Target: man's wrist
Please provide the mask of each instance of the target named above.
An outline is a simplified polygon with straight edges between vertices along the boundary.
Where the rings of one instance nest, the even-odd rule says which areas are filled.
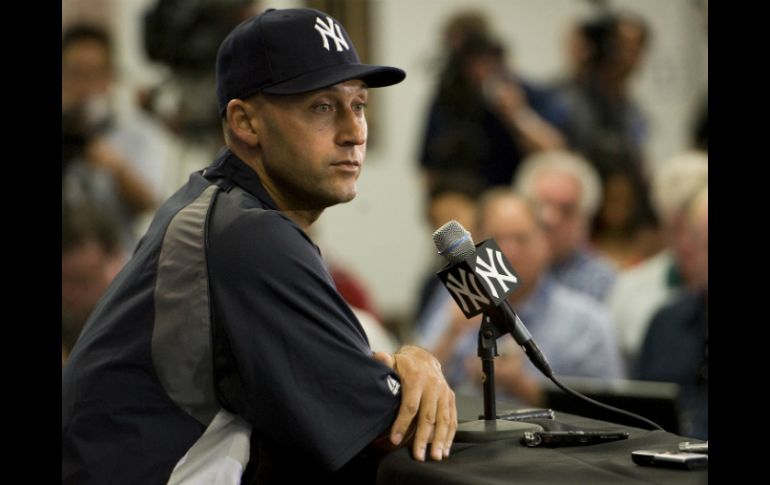
[[[402,356],[420,359],[426,359],[432,362],[434,368],[440,372],[442,371],[441,364],[435,356],[421,347],[414,345],[405,345],[396,351],[393,355],[395,364],[394,366],[394,370],[398,371],[398,357]]]

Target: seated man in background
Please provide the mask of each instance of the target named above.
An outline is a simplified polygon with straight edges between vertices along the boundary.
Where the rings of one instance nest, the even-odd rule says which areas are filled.
[[[419,155],[420,166],[426,190],[430,191],[441,175],[458,174],[479,179],[485,188],[510,184],[524,155],[540,150],[565,146],[563,136],[553,122],[546,119],[546,112],[537,101],[545,96],[531,85],[509,71],[506,61],[506,48],[489,32],[474,30],[463,37],[456,47],[450,51],[426,115],[424,132]]]
[[[678,401],[681,434],[708,441],[708,189],[704,186],[687,208],[684,223],[685,239],[691,256],[693,272],[690,288],[681,293],[655,313],[650,323],[634,372],[636,379],[679,383],[681,389]]]
[[[595,299],[564,286],[547,273],[550,257],[545,231],[534,207],[525,199],[507,189],[495,189],[486,193],[479,202],[478,224],[480,237],[473,237],[474,242],[493,237],[519,276],[519,285],[509,296],[509,302],[521,318],[548,359],[555,373],[560,376],[598,377],[607,379],[624,377],[624,370],[608,313]],[[436,314],[419,335],[417,342],[433,352],[442,362],[449,382],[459,392],[479,392],[481,384],[481,365],[476,353],[480,317],[466,319],[451,297],[447,296],[442,314]],[[529,362],[521,362],[522,352],[510,336],[506,335],[498,343],[501,356],[495,362],[496,382],[502,396],[515,398],[529,405],[542,405],[542,393],[539,382],[539,371]]]
[[[64,364],[87,319],[95,307],[99,299],[124,263],[118,229],[108,215],[98,208],[86,205],[75,208],[65,207],[62,216],[62,300],[61,304],[62,322],[62,360]]]
[[[118,69],[111,37],[105,29],[92,25],[78,24],[70,27],[63,33],[62,42],[62,198],[64,204],[90,203],[110,212],[118,227],[124,251],[130,256],[149,216],[166,194],[165,185],[169,170],[167,161],[171,145],[162,126],[137,110],[118,110],[116,91],[116,73]]]
[[[520,168],[515,183],[516,190],[531,200],[539,212],[538,216],[545,228],[551,256],[550,275],[559,282],[573,289],[588,294],[603,303],[616,278],[616,270],[610,261],[590,248],[588,243],[590,222],[598,209],[602,194],[601,182],[597,173],[581,156],[568,151],[542,151],[528,157]]]
[[[687,205],[700,190],[708,185],[708,156],[702,152],[689,152],[672,158],[655,174],[652,193],[652,199],[661,224],[666,247],[656,255],[632,268],[621,273],[610,293],[607,300],[626,363],[630,366],[637,359],[649,324],[655,312],[686,288],[698,285],[698,270],[692,261],[684,222]]]
[[[455,220],[472,233],[475,229],[475,222],[477,210],[476,205],[477,200],[483,189],[481,182],[469,176],[459,175],[443,175],[435,181],[433,188],[428,192],[425,214],[427,223],[432,232],[451,220]],[[419,297],[416,308],[412,333],[418,330],[436,311],[440,312],[448,295],[448,291],[436,276],[436,272],[446,263],[440,257],[436,257],[434,265],[428,270],[421,281]]]

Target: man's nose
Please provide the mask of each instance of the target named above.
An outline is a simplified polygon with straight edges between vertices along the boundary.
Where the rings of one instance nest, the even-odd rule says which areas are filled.
[[[352,146],[363,145],[367,141],[367,123],[364,114],[356,112],[351,108],[339,112],[337,139],[337,144],[345,146]]]
[[[541,220],[547,227],[551,227],[559,223],[561,219],[561,214],[560,210],[556,207],[550,204],[543,204],[540,210]]]

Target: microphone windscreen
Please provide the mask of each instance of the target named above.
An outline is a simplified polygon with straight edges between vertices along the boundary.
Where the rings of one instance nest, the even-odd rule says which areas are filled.
[[[475,248],[471,235],[459,222],[452,220],[443,225],[433,233],[433,237],[434,243],[439,253],[443,256],[451,263],[455,264],[474,254]]]

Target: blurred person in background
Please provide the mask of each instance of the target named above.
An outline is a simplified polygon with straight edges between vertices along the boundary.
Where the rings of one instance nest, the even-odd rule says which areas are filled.
[[[690,245],[683,225],[685,210],[688,204],[702,188],[708,186],[708,157],[704,152],[690,151],[671,158],[654,176],[651,197],[660,221],[664,248],[653,256],[631,268],[621,272],[609,295],[607,302],[613,317],[626,361],[630,363],[636,359],[649,323],[655,311],[681,290],[696,284],[698,269],[692,259]]]
[[[627,269],[650,257],[662,249],[661,235],[656,223],[651,223],[649,218],[645,217],[639,200],[648,196],[634,175],[625,169],[617,168],[608,173],[604,181],[603,196],[600,207],[591,222],[590,241],[595,250],[610,260],[618,270]]]
[[[647,117],[631,94],[631,82],[638,71],[650,43],[650,29],[640,16],[627,12],[612,13],[602,8],[596,15],[577,24],[569,34],[567,46],[570,68],[569,78],[557,83],[551,101],[565,118],[560,126],[570,148],[584,156],[596,169],[607,195],[611,196],[621,188],[620,184],[626,184],[636,195],[630,200],[634,206],[627,211],[634,215],[634,227],[630,232],[639,230],[652,235],[658,224],[649,200],[649,169],[645,154],[645,146],[648,140]],[[605,216],[615,212],[614,208],[604,206],[613,201],[603,199],[599,213],[598,239],[608,246]],[[627,183],[614,176],[622,173]]]
[[[73,25],[64,32],[62,40],[62,199],[64,205],[94,204],[107,210],[118,225],[124,250],[131,253],[145,221],[144,217],[150,215],[164,195],[164,188],[168,145],[152,121],[145,118],[126,118],[118,115],[112,95],[115,82],[115,67],[112,42],[107,31],[100,27],[88,25]]]
[[[686,208],[682,230],[682,244],[688,245],[691,264],[690,283],[687,288],[655,313],[651,320],[637,361],[634,367],[634,377],[643,380],[673,382],[681,385],[678,400],[680,430],[682,435],[708,441],[708,187],[702,187]]]
[[[62,360],[64,364],[86,321],[110,283],[123,265],[124,261],[118,229],[110,216],[97,207],[86,205],[74,208],[65,207],[62,218],[62,283],[61,287],[62,299],[61,303],[62,323]]]
[[[538,217],[545,229],[550,250],[550,265],[549,274],[557,281],[573,289],[587,294],[601,302],[605,301],[607,295],[616,278],[616,270],[611,261],[590,247],[588,239],[591,219],[597,212],[602,196],[601,182],[593,167],[582,156],[566,151],[541,151],[528,157],[522,165],[515,181],[516,190],[531,200],[539,212]]]
[[[165,68],[166,74],[157,84],[144,88],[140,94],[140,102],[143,108],[178,137],[183,144],[186,155],[193,158],[196,153],[205,161],[214,155],[223,142],[215,92],[215,77],[211,68],[216,62],[217,49],[230,31],[242,21],[264,10],[263,1],[255,0],[157,0],[146,11],[142,20],[142,46],[148,58]]]
[[[419,160],[427,192],[431,190],[439,176],[453,174],[472,176],[479,179],[485,186],[509,185],[521,158],[528,153],[541,149],[559,147],[564,143],[560,132],[539,111],[537,89],[510,71],[506,64],[506,51],[503,45],[490,34],[481,14],[468,18],[468,12],[461,12],[461,18],[476,20],[459,22],[454,18],[450,19],[445,30],[445,38],[450,39],[445,47],[449,53],[426,117],[425,130],[420,149]]]
[[[627,13],[620,14],[603,13],[579,23],[570,34],[568,47],[572,72],[567,80],[561,81],[557,91],[558,101],[566,110],[568,118],[565,129],[568,145],[580,153],[595,166],[601,177],[611,168],[621,166],[632,167],[644,174],[644,145],[647,135],[646,119],[630,93],[630,81],[640,66],[649,43],[649,29],[641,17]]]
[[[694,149],[708,153],[708,95],[706,93],[699,102],[692,124],[691,131],[691,143]]]
[[[605,378],[623,378],[625,373],[609,314],[595,299],[561,284],[547,273],[550,262],[550,250],[545,229],[539,218],[538,210],[525,198],[507,189],[494,189],[481,196],[477,221],[479,232],[472,238],[478,242],[491,237],[497,242],[519,277],[519,285],[508,297],[509,302],[521,318],[547,357],[555,373],[561,376],[575,376]],[[417,343],[430,350],[441,360],[448,380],[457,392],[479,394],[481,384],[481,364],[476,352],[481,316],[467,320],[451,297],[447,297],[442,314],[436,313],[418,334]],[[495,362],[496,383],[502,395],[529,405],[542,405],[541,373],[526,359],[510,335],[498,339],[500,356]]]
[[[491,35],[491,30],[486,16],[482,11],[471,8],[471,9],[457,11],[449,17],[445,23],[442,31],[445,54],[449,57],[456,54],[470,37],[485,37]]]
[[[471,177],[447,175],[440,177],[429,192],[425,217],[431,233],[451,220],[455,220],[472,233],[475,229],[475,223],[477,210],[476,203],[483,190],[483,183]],[[433,264],[426,273],[421,282],[412,331],[420,327],[429,319],[428,315],[441,310],[449,294],[436,274],[445,264],[445,260],[436,254]]]

